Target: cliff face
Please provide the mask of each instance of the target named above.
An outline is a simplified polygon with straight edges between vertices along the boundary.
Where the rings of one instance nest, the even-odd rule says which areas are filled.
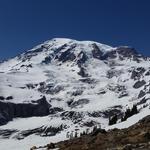
[[[19,118],[17,117],[23,118],[37,116],[44,116],[49,115],[50,104],[47,102],[45,97],[44,97],[40,99],[38,99],[36,104],[29,103],[25,104],[27,103],[21,103],[15,104],[11,102],[1,102],[0,100],[0,112],[1,116],[0,121],[0,125],[4,125],[5,124],[9,121],[12,121],[14,117],[15,118]]]

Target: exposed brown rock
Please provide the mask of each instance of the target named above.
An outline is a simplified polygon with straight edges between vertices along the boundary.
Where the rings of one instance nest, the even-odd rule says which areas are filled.
[[[94,137],[92,133],[87,135],[82,136],[79,138],[72,139],[68,141],[61,142],[57,144],[60,149],[61,150],[150,150],[150,116],[147,116],[147,117],[143,119],[136,124],[126,129],[118,130],[120,129],[114,129],[107,132],[98,132],[98,134],[94,134]]]

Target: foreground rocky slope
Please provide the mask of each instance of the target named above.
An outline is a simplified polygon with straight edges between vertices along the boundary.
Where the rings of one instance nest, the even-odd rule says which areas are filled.
[[[106,131],[102,129],[96,129],[89,134],[85,135],[83,135],[79,138],[76,138],[62,142],[53,144],[52,143],[42,147],[45,148],[45,149],[49,147],[49,149],[57,148],[60,150],[106,150],[150,150],[150,116],[147,116],[134,125],[128,128],[120,130],[119,129],[115,129],[107,131]],[[37,149],[36,147],[33,148]]]
[[[59,143],[60,150],[104,150],[108,149],[111,150],[150,150],[150,116],[147,116],[136,124],[126,129],[118,130],[120,129],[114,129],[107,132],[105,132],[102,130],[97,130],[88,135],[83,136],[79,138],[68,141],[63,142]]]
[[[5,146],[5,143],[9,143],[5,149],[10,149],[12,146],[12,140],[15,145],[19,145],[17,140],[21,140],[23,145],[28,145],[28,149],[33,144],[47,143],[50,139],[55,142],[67,139],[67,134],[75,134],[76,130],[79,133],[87,130],[91,131],[94,126],[100,126],[107,129],[112,128],[109,124],[109,119],[117,115],[116,125],[112,126],[119,128],[121,120],[127,109],[132,109],[133,105],[137,106],[138,114],[132,116],[130,115],[131,120],[129,119],[125,120],[123,127],[127,127],[134,124],[140,119],[150,114],[150,58],[142,56],[133,48],[125,46],[117,47],[113,47],[91,41],[79,41],[68,39],[56,38],[43,43],[26,52],[6,61],[0,63],[0,135],[1,139],[0,144]]]

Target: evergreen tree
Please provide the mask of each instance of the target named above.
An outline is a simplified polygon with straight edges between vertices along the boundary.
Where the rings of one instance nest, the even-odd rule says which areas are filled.
[[[121,121],[125,121],[130,117],[138,113],[138,110],[136,105],[133,105],[132,109],[131,110],[128,108],[125,113],[123,117],[122,116]]]
[[[133,105],[133,107],[131,111],[132,116],[133,115],[138,113],[137,106],[135,105]]]
[[[97,130],[97,126],[94,126],[93,131],[93,132]]]
[[[83,131],[82,135],[86,135],[86,133],[87,132]]]
[[[114,117],[109,118],[109,125],[111,125],[116,124],[118,119],[117,115],[112,116]]]
[[[76,131],[75,133],[75,138],[79,137],[78,136],[78,133]]]

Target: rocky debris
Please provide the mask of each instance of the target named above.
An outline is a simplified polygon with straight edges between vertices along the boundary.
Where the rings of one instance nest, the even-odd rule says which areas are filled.
[[[26,86],[28,89],[32,89],[36,88],[37,85],[29,83],[30,84],[26,84]]]
[[[82,95],[83,91],[84,90],[79,89],[77,90],[72,92],[71,95],[72,96],[77,96]]]
[[[36,135],[40,135],[42,137],[55,136],[55,135],[63,130],[65,126],[62,125],[58,127],[48,126],[50,127],[44,127],[44,126],[34,129],[28,130],[20,131],[12,138],[20,140],[24,139],[24,138],[34,134]]]
[[[50,103],[52,101],[62,101],[63,99],[56,97],[54,97],[50,99]]]
[[[120,119],[123,114],[122,110],[122,106],[118,105],[113,107],[112,107],[107,110],[102,111],[98,111],[88,112],[88,116],[91,117],[97,118],[101,117],[108,118],[111,116],[113,116],[117,114]]]
[[[44,146],[40,146],[38,147],[34,146],[31,148],[29,149],[32,150],[44,150],[42,149],[49,150],[54,150],[52,149],[57,150],[58,150],[57,147],[57,145],[53,143],[49,143],[51,144],[48,144]]]
[[[139,67],[133,70],[131,75],[131,79],[138,80],[141,78],[146,70],[142,67]]]
[[[45,90],[46,94],[53,94],[51,95],[58,93],[63,90],[64,90],[64,87],[60,85],[56,85],[58,86],[51,87],[47,86]]]
[[[140,62],[140,58],[144,56],[139,55],[134,48],[122,46],[123,47],[116,47],[118,48],[114,49],[113,50],[108,52],[104,54],[100,53],[96,47],[94,45],[94,54],[97,54],[98,55],[98,59],[100,58],[102,60],[108,60],[117,58],[119,55],[119,59],[121,60],[130,59],[139,63]]]
[[[118,117],[120,118],[121,117],[123,113],[122,110],[122,106],[118,105],[119,106],[115,106],[108,109],[102,112],[104,118],[108,118],[112,116],[115,116],[117,114]]]
[[[89,100],[87,99],[80,99],[71,103],[70,107],[75,108],[78,106],[83,107],[84,105],[89,103]]]
[[[3,102],[0,102],[0,125],[6,124],[7,122],[12,120],[13,118],[20,117],[26,117],[41,116],[45,116],[49,114],[49,109],[51,106],[47,101],[45,97],[44,97],[40,99],[38,99],[36,104],[30,104],[32,103],[25,104],[27,103],[21,103],[17,104],[8,102],[7,103]]]
[[[11,138],[20,140],[24,139],[24,138],[34,134],[37,135],[41,136],[42,137],[54,136],[59,133],[65,128],[66,128],[66,125],[61,125],[57,127],[52,126],[46,127],[48,126],[42,126],[38,128],[27,130],[21,130],[23,131],[16,130],[4,129],[6,130],[1,129],[0,132],[0,137],[8,139],[11,137]]]
[[[109,67],[114,70],[115,70],[116,67],[118,66],[122,66],[124,65],[119,62],[114,61],[116,60],[109,60],[108,63]],[[120,70],[117,70],[115,71],[119,72],[123,73],[122,72],[121,68]]]
[[[55,107],[49,109],[49,114],[56,114],[63,111],[63,108]]]
[[[83,126],[89,127],[93,127],[98,124],[96,123],[98,122],[96,122],[92,120],[90,121],[85,122],[84,121]]]
[[[107,76],[106,74],[107,78],[111,79],[111,78],[120,76],[122,73],[122,71],[120,70],[111,69],[107,71]]]
[[[120,129],[122,130],[116,129],[110,130],[106,132],[105,130],[101,129],[93,129],[93,132],[88,134],[85,134],[78,138],[74,138],[66,141],[60,142],[56,144],[60,150],[80,150],[78,149],[87,150],[99,150],[97,149],[104,150],[149,150],[150,148],[150,116],[147,116],[136,124],[126,129]]]
[[[133,86],[133,88],[137,89],[145,85],[147,83],[143,80],[139,81],[137,81]]]
[[[149,99],[150,98],[146,99],[145,97],[141,100],[139,100],[141,101],[136,104],[139,105],[146,103]]]
[[[45,57],[45,59],[40,63],[44,64],[48,64],[51,63],[52,57],[50,56],[49,56]]]
[[[138,54],[136,50],[134,48],[130,47],[124,47],[126,46],[122,47],[118,47],[116,50],[119,55],[120,53],[120,60],[124,60],[125,58],[132,59],[134,61],[138,62],[139,64],[140,60],[140,59],[142,56]]]
[[[149,145],[148,143],[140,143],[138,144],[128,144],[124,146],[123,146],[121,150],[149,150],[149,148],[148,149],[144,147],[149,147]]]
[[[149,94],[150,92],[150,82],[148,82],[144,87],[144,89],[143,90],[147,93]]]
[[[23,65],[19,66],[22,68],[24,67],[28,68],[32,68],[32,64],[28,64],[30,65]]]
[[[45,82],[41,82],[39,85],[38,90],[39,91],[42,93],[49,94],[53,95],[58,93],[63,90],[64,90],[64,87],[60,85],[55,85],[52,83],[50,83],[46,84]]]
[[[74,100],[75,99],[69,99],[71,100],[67,101],[67,105],[70,107]]]
[[[126,88],[124,85],[114,84],[108,84],[107,89],[109,89],[109,90],[114,92],[117,93],[122,94],[120,93],[124,94],[122,93],[127,93]]]
[[[116,58],[117,57],[117,53],[116,50],[112,50],[114,51],[107,52],[103,57],[103,60],[110,60],[111,58],[111,60]]]
[[[11,135],[17,132],[19,131],[17,130],[10,129],[12,130],[7,129],[3,130],[4,129],[0,129],[0,137],[5,138],[10,138]]]
[[[106,134],[107,133],[105,129],[97,128],[97,126],[95,130],[95,127],[90,135],[93,136],[97,136],[99,134]]]
[[[51,143],[47,145],[48,150],[49,149],[53,149],[56,148],[55,144],[53,143]]]
[[[104,89],[100,89],[98,93],[97,92],[98,95],[105,94],[107,91]]]
[[[84,63],[88,60],[88,56],[82,51],[78,54],[77,59],[77,64],[79,68],[83,65],[84,65]]]
[[[141,89],[138,95],[138,98],[141,98],[145,96],[150,93],[150,82],[147,82],[145,85],[144,82],[145,84],[144,80],[143,83],[144,85],[142,91]],[[141,83],[141,85],[142,85],[142,84]]]
[[[145,96],[146,93],[142,90],[141,90],[138,96],[138,98],[143,98],[141,97]]]
[[[36,146],[32,146],[34,147],[30,148],[30,150],[36,150],[38,148]]]
[[[62,120],[73,120],[71,121],[75,124],[81,121],[83,120],[81,119],[83,119],[85,114],[83,112],[69,111],[64,111],[66,112],[62,112],[60,116],[62,117]]]
[[[131,75],[131,79],[138,80],[136,79],[140,79],[141,75],[142,74],[138,72],[134,70],[133,70]]]
[[[90,112],[88,113],[89,117],[94,117],[95,118],[102,117],[103,116],[103,112],[99,111],[92,111],[94,112]]]
[[[145,68],[141,67],[138,67],[136,70],[141,73],[144,73],[146,71]]]
[[[29,61],[30,61],[30,59],[34,56],[38,55],[38,53],[43,51],[47,49],[47,48],[42,45],[41,46],[36,48],[36,49],[33,50],[35,51],[26,51],[25,53],[18,56],[18,59],[22,59],[22,62]]]
[[[126,46],[121,46],[116,49],[117,52],[125,57],[127,57],[131,58],[133,55],[137,55],[138,53],[137,52],[134,48]]]
[[[88,73],[87,73],[85,68],[84,67],[80,67],[80,72],[79,70],[78,75],[80,75],[82,77],[88,77]]]
[[[89,78],[83,78],[78,80],[84,83],[90,84],[94,84],[96,82],[95,79]]]
[[[150,74],[150,70],[148,70],[145,74],[145,76],[149,76]],[[149,69],[150,69],[150,68],[149,67]]]
[[[121,91],[119,94],[118,98],[120,98],[128,96],[128,92],[126,91]]]

